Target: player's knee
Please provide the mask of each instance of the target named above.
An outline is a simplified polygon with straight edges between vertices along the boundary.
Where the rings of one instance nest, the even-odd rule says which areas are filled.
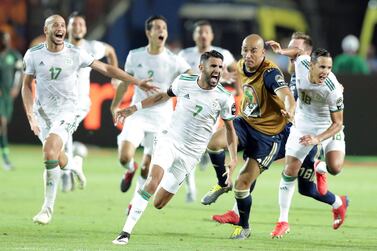
[[[337,165],[327,166],[327,168],[328,172],[332,175],[334,175],[334,176],[339,174],[342,170],[342,165],[340,164],[335,164]]]
[[[133,157],[126,154],[123,154],[119,157],[119,161],[122,166],[124,166],[128,164],[131,160]]]
[[[156,200],[154,200],[154,207],[157,209],[162,209],[166,204],[161,198],[160,200],[158,199]]]

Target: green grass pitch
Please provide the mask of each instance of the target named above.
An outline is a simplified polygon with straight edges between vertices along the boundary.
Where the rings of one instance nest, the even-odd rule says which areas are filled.
[[[279,162],[275,164],[259,178],[253,196],[253,206],[250,220],[252,231],[252,237],[244,241],[236,241],[228,239],[233,229],[232,225],[222,225],[211,221],[211,215],[224,212],[233,206],[233,192],[227,193],[211,206],[202,206],[199,201],[191,204],[185,204],[185,189],[184,185],[165,209],[157,210],[150,204],[134,230],[128,246],[115,246],[111,242],[123,227],[125,216],[125,210],[132,195],[134,184],[128,193],[122,194],[119,190],[119,182],[123,171],[117,162],[116,149],[102,149],[90,148],[89,155],[84,162],[88,183],[86,189],[67,193],[58,192],[52,223],[45,226],[33,224],[32,217],[39,211],[43,201],[42,164],[41,146],[16,146],[11,146],[11,156],[17,169],[7,172],[0,169],[0,250],[180,250],[228,250],[377,250],[377,157],[362,158],[348,157],[343,171],[338,177],[329,177],[329,189],[337,194],[348,194],[350,198],[350,205],[345,223],[341,228],[335,231],[331,228],[332,220],[331,207],[300,195],[296,189],[290,214],[291,232],[282,239],[271,240],[270,234],[278,217],[278,185],[283,164]],[[211,167],[204,171],[197,170],[198,201],[215,182],[215,174]],[[139,152],[136,160],[140,160]]]

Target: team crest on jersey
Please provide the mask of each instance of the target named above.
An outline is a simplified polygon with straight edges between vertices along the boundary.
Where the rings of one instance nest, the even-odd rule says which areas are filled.
[[[73,60],[70,58],[65,58],[65,64],[69,65],[73,65]]]
[[[244,96],[243,111],[242,111],[245,116],[250,117],[256,118],[261,116],[258,97],[255,90],[252,86],[244,85]]]
[[[280,75],[276,75],[275,78],[275,80],[278,84],[280,86],[285,86],[286,84],[284,79],[282,75],[278,74]]]
[[[211,110],[214,114],[215,113],[219,110],[220,110],[220,105],[217,99],[216,99],[212,102],[211,106]]]

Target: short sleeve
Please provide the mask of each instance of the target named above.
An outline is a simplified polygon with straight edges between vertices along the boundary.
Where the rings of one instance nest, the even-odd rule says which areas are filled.
[[[133,56],[132,52],[130,52],[127,57],[126,60],[124,68],[125,71],[131,75],[134,75],[134,69],[133,65],[134,65],[133,61]]]
[[[287,83],[285,82],[284,77],[280,71],[279,69],[275,68],[270,68],[272,69],[268,69],[264,74],[264,83],[267,89],[271,92],[276,93],[276,91],[277,91],[282,88],[288,87]]]
[[[35,68],[33,63],[31,54],[29,50],[28,50],[25,55],[23,61],[24,73],[28,75],[35,75]]]
[[[86,67],[90,66],[93,62],[94,61],[94,57],[89,54],[85,51],[81,49],[79,51],[80,62],[80,66],[82,67]]]
[[[94,52],[93,57],[98,60],[103,58],[106,54],[106,44],[102,42],[98,41],[92,41],[93,45]]]
[[[224,64],[227,66],[231,65],[231,63],[232,65],[234,61],[235,63],[235,60],[233,56],[230,52],[231,51],[225,50],[224,50],[222,54],[223,54],[224,58]]]
[[[330,73],[329,80],[325,80],[331,82],[331,84],[335,85],[335,89],[332,91],[330,93],[327,99],[327,100],[329,107],[330,112],[336,112],[343,111],[344,109],[344,105],[343,92],[339,82],[337,80],[334,74],[332,73]]]
[[[187,72],[187,71],[192,68],[191,67],[183,57],[176,55],[177,71],[180,74]]]
[[[173,82],[169,88],[168,91],[169,92],[175,96],[180,96],[180,93],[179,84],[178,84],[180,76],[178,76]],[[170,94],[169,96],[171,96]]]
[[[221,118],[224,120],[232,120],[235,118],[236,112],[236,107],[235,100],[233,95],[229,95],[224,101],[222,106],[221,109]]]

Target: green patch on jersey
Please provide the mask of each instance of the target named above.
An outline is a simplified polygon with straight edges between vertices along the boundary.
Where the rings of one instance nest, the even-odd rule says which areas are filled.
[[[227,90],[220,84],[218,84],[217,87],[219,90],[230,96],[231,95],[233,94]]]
[[[198,75],[194,75],[182,74],[181,76],[180,74],[179,80],[192,81],[196,81],[198,77]]]
[[[330,91],[336,90],[335,89],[335,84],[328,78],[326,78],[325,81],[326,86],[330,89]]]
[[[39,50],[43,48],[44,46],[44,44],[40,44],[38,45],[37,45],[31,48],[30,49],[31,52]]]

